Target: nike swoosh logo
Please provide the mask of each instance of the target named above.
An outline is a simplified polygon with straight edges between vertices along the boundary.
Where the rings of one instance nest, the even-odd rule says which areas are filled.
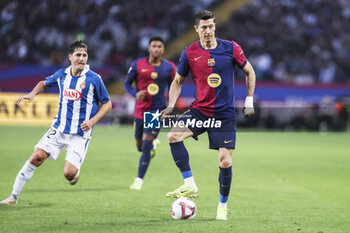
[[[181,191],[181,193],[185,193],[187,191]]]
[[[200,57],[195,57],[194,59],[195,61],[201,58],[203,56],[198,56]]]
[[[224,143],[226,144],[232,142],[233,140],[226,141],[225,139]]]
[[[244,54],[243,53],[243,51],[241,51],[240,55]]]

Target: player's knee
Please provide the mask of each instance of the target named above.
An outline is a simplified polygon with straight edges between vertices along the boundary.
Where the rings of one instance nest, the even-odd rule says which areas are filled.
[[[42,150],[35,150],[29,160],[30,163],[37,167],[41,165],[45,160],[48,156],[46,152]]]
[[[228,160],[222,159],[224,160],[220,161],[220,167],[224,168],[228,168],[229,167],[232,165],[232,162]]]
[[[70,181],[73,180],[76,174],[77,173],[75,173],[72,171],[64,170],[64,177],[68,180]]]
[[[169,132],[167,136],[168,136],[168,142],[170,143],[174,143],[182,141],[181,136],[178,132]]]

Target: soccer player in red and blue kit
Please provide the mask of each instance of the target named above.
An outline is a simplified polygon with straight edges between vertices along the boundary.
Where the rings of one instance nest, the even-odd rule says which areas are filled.
[[[157,137],[160,129],[147,129],[143,127],[143,118],[144,112],[162,111],[166,106],[166,102],[165,91],[166,87],[170,85],[174,78],[176,70],[175,64],[161,57],[164,52],[164,41],[161,37],[158,36],[150,38],[148,50],[150,56],[137,59],[132,64],[128,72],[124,86],[127,92],[136,98],[136,102],[134,114],[135,136],[137,148],[142,153],[139,162],[138,175],[129,189],[140,190],[142,186],[144,177],[151,159],[151,150],[153,154],[156,146],[159,141]],[[132,87],[132,83],[135,83],[136,89]]]
[[[174,160],[181,172],[184,179],[184,184],[174,191],[166,193],[166,197],[173,197],[177,198],[182,196],[195,197],[198,195],[198,190],[193,177],[189,162],[189,156],[183,142],[187,138],[191,136],[197,140],[197,136],[207,131],[209,137],[210,149],[218,150],[218,154],[220,173],[219,172],[220,197],[216,219],[221,220],[227,220],[227,204],[232,177],[232,153],[235,148],[236,134],[236,127],[234,99],[234,67],[237,66],[242,69],[246,76],[247,94],[243,109],[245,117],[249,117],[254,114],[253,101],[253,97],[255,86],[255,73],[251,65],[247,60],[241,47],[233,41],[223,40],[215,37],[215,19],[212,12],[205,10],[196,14],[194,27],[199,36],[199,40],[188,47],[182,52],[178,66],[175,78],[171,85],[169,93],[169,103],[167,108],[162,112],[163,118],[171,113],[181,91],[181,87],[187,74],[191,71],[196,87],[195,101],[190,105],[190,110],[183,115],[177,122],[189,120],[193,124],[188,124],[181,128],[179,124],[171,129],[168,135],[171,151]],[[207,129],[204,124],[197,124],[197,122],[204,122],[210,120],[221,123],[213,127],[212,123]]]

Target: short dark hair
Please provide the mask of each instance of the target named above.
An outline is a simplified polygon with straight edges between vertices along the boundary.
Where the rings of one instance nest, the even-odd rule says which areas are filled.
[[[81,48],[85,48],[87,51],[88,47],[87,45],[84,41],[80,40],[78,41],[76,41],[70,45],[69,50],[68,49],[69,54],[73,54],[74,53],[76,49]]]
[[[206,20],[211,19],[213,18],[215,23],[215,18],[213,12],[212,12],[208,10],[203,10],[199,12],[195,15],[195,25],[198,25],[201,19],[202,20]]]
[[[163,43],[164,46],[165,44],[164,39],[160,36],[154,36],[150,38],[149,41],[149,45],[150,45],[152,41],[159,41]]]

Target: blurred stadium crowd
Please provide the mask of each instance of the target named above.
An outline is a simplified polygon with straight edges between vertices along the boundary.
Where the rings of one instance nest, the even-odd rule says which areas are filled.
[[[193,14],[201,9],[212,8],[224,0],[153,0],[152,2],[140,0],[123,0],[119,1],[107,0],[68,0],[56,1],[44,0],[38,1],[32,0],[22,1],[1,1],[0,6],[0,35],[0,58],[1,64],[16,64],[21,63],[47,65],[67,65],[65,48],[75,39],[85,39],[90,47],[90,63],[97,65],[115,65],[117,74],[123,77],[131,61],[136,58],[145,54],[149,37],[153,35],[162,35],[168,43],[176,38],[193,25]],[[298,83],[315,83],[349,82],[350,64],[350,4],[348,0],[305,0],[301,2],[293,0],[254,0],[238,11],[233,13],[229,21],[223,25],[218,26],[217,35],[223,38],[236,40],[244,48],[256,70],[258,79],[262,80],[287,81]]]
[[[87,41],[89,46],[89,59],[91,64],[98,65],[114,65],[123,77],[131,62],[138,56],[144,56],[148,45],[148,40],[151,36],[160,35],[168,42],[180,35],[192,22],[194,13],[202,9],[209,8],[222,1],[218,0],[154,0],[150,1],[138,0],[122,0],[118,1],[108,0],[65,0],[59,1],[39,0],[16,1],[2,1],[0,7],[0,34],[0,50],[5,51],[0,54],[1,64],[14,64],[25,63],[45,65],[57,65],[68,64],[66,57],[66,49],[74,39],[82,39]]]
[[[299,84],[345,82],[350,82],[350,0],[305,0],[301,1],[289,0],[254,0],[238,12],[234,13],[229,21],[219,27],[218,34],[226,38],[232,38],[239,42],[249,56],[257,73],[257,77],[261,80],[292,81]]]
[[[227,22],[217,25],[216,36],[230,40],[234,40],[241,45],[254,67],[258,81],[268,81],[258,87],[256,92],[262,104],[257,104],[257,113],[254,119],[249,122],[237,122],[243,126],[252,127],[306,129],[325,129],[342,130],[346,129],[350,110],[350,0],[252,0],[237,11],[233,11]],[[62,0],[58,1],[44,0],[0,1],[0,69],[3,82],[13,82],[17,88],[18,77],[6,78],[9,67],[18,67],[11,75],[28,73],[27,65],[31,65],[31,70],[51,66],[68,66],[67,50],[72,41],[79,39],[87,41],[89,48],[89,63],[104,72],[104,80],[107,86],[112,82],[122,89],[122,85],[131,62],[136,58],[147,54],[148,40],[151,36],[158,35],[162,36],[168,44],[176,40],[188,30],[193,30],[193,15],[201,9],[212,9],[226,1],[244,1],[242,0],[117,0]],[[120,95],[113,99],[114,108],[110,115],[112,121],[122,122],[121,118],[125,116],[129,119],[133,111],[134,99],[127,95]],[[193,99],[193,83],[187,78],[182,91],[182,105],[187,106]],[[245,85],[241,84],[235,84],[236,99],[240,100],[245,97]],[[283,115],[279,107],[270,109],[272,103],[283,103],[282,110],[288,110]],[[182,50],[181,49],[176,56],[169,58],[176,63]],[[242,80],[243,72],[236,72],[237,80]],[[306,84],[307,88],[296,88],[299,84]],[[296,111],[292,113],[287,109],[296,107]],[[29,73],[28,77],[32,78],[38,74]],[[184,45],[188,45],[193,41],[186,41]]]

